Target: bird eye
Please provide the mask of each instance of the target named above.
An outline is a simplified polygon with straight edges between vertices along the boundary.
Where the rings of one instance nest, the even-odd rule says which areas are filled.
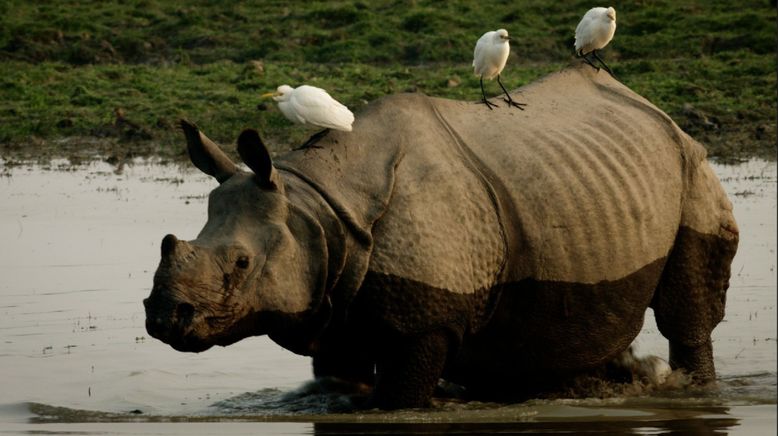
[[[236,266],[241,269],[247,269],[249,265],[249,260],[247,256],[240,256],[236,261]]]

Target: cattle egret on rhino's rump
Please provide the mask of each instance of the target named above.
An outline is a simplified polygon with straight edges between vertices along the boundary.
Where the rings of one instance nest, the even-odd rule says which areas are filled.
[[[611,70],[597,54],[597,50],[604,48],[613,38],[616,28],[616,12],[614,8],[595,7],[586,12],[586,13],[576,28],[575,35],[575,48],[577,56],[582,56],[587,63],[599,70],[591,61],[587,56],[591,53],[596,58],[611,75],[615,77]]]
[[[523,110],[522,106],[526,104],[515,102],[500,81],[500,74],[506,64],[510,51],[509,42],[510,38],[506,29],[498,29],[500,30],[487,32],[479,38],[475,47],[473,65],[475,74],[480,76],[480,82],[482,94],[482,103],[491,109],[495,104],[490,102],[486,99],[483,84],[484,78],[491,80],[496,76],[499,84],[506,96],[505,102],[513,106]]]
[[[280,85],[274,93],[263,94],[262,98],[272,97],[285,117],[292,122],[302,124],[309,124],[326,129],[313,135],[303,146],[312,144],[331,129],[351,132],[354,115],[348,108],[334,99],[323,89],[307,85],[303,85],[296,88],[286,85]]]

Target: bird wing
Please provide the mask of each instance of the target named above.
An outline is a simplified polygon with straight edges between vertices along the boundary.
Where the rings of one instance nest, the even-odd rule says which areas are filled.
[[[587,54],[583,52],[590,52],[593,50],[598,50],[607,45],[613,37],[613,33],[616,29],[616,24],[605,18],[608,12],[608,8],[598,7],[589,9],[575,28],[575,49],[576,53]]]
[[[330,128],[338,130],[351,131],[354,118],[353,113],[345,106],[335,100],[323,89],[307,85],[303,85],[295,89],[291,97],[290,102],[297,115],[306,123],[315,125],[321,127]]]
[[[575,45],[576,53],[595,43],[599,33],[602,29],[603,24],[599,18],[607,13],[607,8],[601,7],[595,7],[586,12],[576,28],[575,39]]]
[[[483,62],[487,45],[487,41],[491,38],[491,34],[495,31],[490,31],[481,36],[477,42],[474,51],[474,58],[472,66],[478,69]]]
[[[578,24],[575,30],[575,34],[576,42],[582,37],[582,33],[584,30],[586,26],[586,24],[588,20],[587,16],[585,15]]]

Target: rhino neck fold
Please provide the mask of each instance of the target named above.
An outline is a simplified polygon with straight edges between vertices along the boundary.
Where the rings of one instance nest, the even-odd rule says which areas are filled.
[[[287,188],[287,198],[292,205],[318,222],[323,230],[326,244],[326,253],[320,253],[327,258],[327,279],[324,294],[329,295],[337,284],[338,278],[344,269],[346,257],[346,234],[342,220],[337,215],[324,196],[308,181],[296,174],[292,173],[284,177],[284,183]]]
[[[310,178],[296,169],[279,164],[275,164],[277,168],[292,175],[294,179],[298,180],[306,185],[320,197],[325,207],[327,207],[349,231],[357,241],[367,247],[372,246],[372,236],[369,230],[363,228],[350,211],[331,196],[320,186]]]
[[[372,236],[369,230],[363,228],[347,208],[329,194],[318,184],[303,174],[292,168],[276,166],[283,174],[288,200],[318,221],[324,231],[327,250],[322,255],[327,255],[327,279],[323,298],[329,302],[332,317],[329,321],[339,325],[345,318],[350,304],[360,286],[366,272],[369,256],[373,243]]]

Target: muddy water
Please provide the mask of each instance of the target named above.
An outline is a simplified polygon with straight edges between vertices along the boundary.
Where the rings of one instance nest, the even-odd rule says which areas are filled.
[[[511,405],[442,401],[429,411],[337,414],[348,395],[319,393],[315,384],[299,389],[310,377],[309,359],[285,351],[265,338],[251,338],[229,347],[213,349],[201,354],[182,354],[146,335],[141,300],[147,295],[158,259],[160,240],[168,231],[192,240],[205,221],[207,194],[216,184],[213,180],[189,169],[140,162],[120,169],[99,162],[75,168],[55,162],[49,166],[0,167],[0,434],[51,432],[134,434],[332,434],[369,432],[375,434],[572,432],[652,434],[657,432],[775,434],[776,417],[776,164],[754,161],[735,166],[715,166],[734,204],[741,231],[741,245],[734,263],[725,321],[714,332],[714,349],[721,390],[714,392],[671,389],[634,390],[606,399],[532,401]],[[637,341],[638,353],[666,356],[666,341],[659,335],[649,309],[644,328]]]

